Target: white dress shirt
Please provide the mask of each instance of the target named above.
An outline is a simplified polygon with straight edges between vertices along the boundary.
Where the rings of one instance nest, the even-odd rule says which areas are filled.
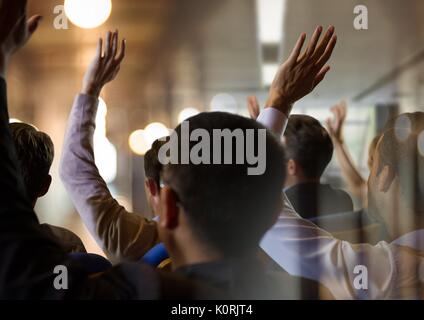
[[[327,287],[337,299],[417,299],[424,298],[423,292],[424,286],[424,230],[415,231],[391,243],[383,241],[374,246],[367,244],[354,244],[336,239],[330,234],[308,221],[301,218],[295,211],[284,195],[284,207],[275,225],[263,238],[261,245],[265,252],[270,256],[283,268],[292,275],[305,277],[320,282]],[[276,133],[282,134],[287,123],[287,117],[279,111],[273,108],[267,108],[261,112],[258,121]]]

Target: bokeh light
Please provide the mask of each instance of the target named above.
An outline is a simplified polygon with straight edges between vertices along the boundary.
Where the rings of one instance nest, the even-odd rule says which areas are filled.
[[[75,25],[81,28],[88,29],[96,28],[106,22],[110,15],[112,10],[112,0],[65,0],[64,6],[65,8],[65,13],[69,20]]]
[[[231,95],[227,93],[219,93],[212,98],[210,106],[211,111],[217,111],[233,113],[237,113],[238,108],[238,104],[236,99]]]
[[[150,148],[154,141],[160,138],[162,138],[169,135],[169,129],[163,124],[159,122],[155,122],[150,124],[144,129],[145,138],[148,143]]]
[[[143,156],[150,149],[150,145],[147,141],[144,130],[137,130],[132,133],[131,134],[129,138],[129,144],[130,148],[135,154]]]
[[[189,118],[194,116],[200,113],[200,111],[195,108],[185,108],[179,113],[178,118],[178,123],[181,123]]]

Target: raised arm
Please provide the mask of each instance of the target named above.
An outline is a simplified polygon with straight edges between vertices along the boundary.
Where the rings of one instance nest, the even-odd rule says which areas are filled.
[[[350,192],[361,200],[365,206],[367,202],[367,185],[366,181],[362,176],[353,161],[349,151],[344,141],[343,134],[344,125],[347,114],[347,106],[345,102],[341,102],[331,108],[331,112],[333,113],[334,117],[327,120],[327,127],[333,142],[336,156],[340,166],[342,174],[348,185]]]
[[[121,43],[121,48],[118,52],[118,31],[113,33],[109,32],[106,38],[105,48],[103,51],[103,40],[99,38],[96,55],[88,69],[84,78],[82,91],[75,99],[69,119],[60,166],[60,176],[77,210],[89,231],[112,262],[131,261],[139,260],[144,254],[158,242],[156,223],[134,213],[128,212],[112,197],[107,185],[100,175],[94,160],[93,139],[99,95],[103,87],[115,78],[118,73],[125,54],[125,39]]]
[[[277,222],[265,236],[261,243],[262,249],[290,274],[309,278],[320,282],[328,288],[337,299],[368,298],[383,298],[391,288],[390,284],[395,272],[393,259],[386,243],[381,243],[375,247],[368,245],[355,245],[336,239],[329,234],[312,223],[301,218],[292,207],[287,198],[283,194],[284,200],[284,206]],[[294,103],[308,94],[322,81],[329,68],[324,66],[330,58],[336,42],[336,38],[332,26],[327,32],[323,39],[318,43],[322,30],[319,26],[315,31],[305,52],[301,53],[305,39],[305,34],[301,35],[289,59],[280,68],[271,87],[267,106],[258,117],[258,121],[277,134],[282,134]],[[357,289],[354,284],[356,276],[357,266],[365,264],[368,268],[368,278],[370,282],[367,290]]]

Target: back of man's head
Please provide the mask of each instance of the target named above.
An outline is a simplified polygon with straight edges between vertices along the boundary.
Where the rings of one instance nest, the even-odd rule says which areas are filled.
[[[254,120],[227,113],[214,112],[200,114],[187,120],[190,134],[200,133],[198,129],[209,136],[210,154],[211,164],[169,164],[164,167],[163,178],[165,183],[171,187],[185,213],[190,228],[199,239],[211,247],[227,255],[233,256],[250,252],[258,247],[260,239],[276,220],[281,206],[281,193],[285,178],[285,171],[281,164],[284,160],[284,151],[277,138]],[[246,161],[247,154],[253,154],[265,160],[266,170],[262,175],[249,175],[248,168],[252,167],[252,157]],[[188,142],[181,125],[176,128],[175,132],[178,136],[181,151],[181,144],[188,143],[191,152],[198,152],[196,146],[200,140],[206,141],[198,136]],[[232,137],[230,148],[221,139],[222,145],[217,144],[214,135],[226,129],[234,133],[238,132],[238,137],[244,136],[243,141]],[[211,160],[219,158],[224,163],[224,157],[228,151],[232,152],[232,164],[217,164]],[[236,164],[236,159],[243,151],[244,163]],[[258,155],[258,149],[264,152]],[[254,142],[250,137],[255,137]]]
[[[160,182],[160,174],[162,170],[163,166],[159,160],[158,155],[160,148],[165,144],[169,137],[156,140],[152,145],[151,149],[145,154],[144,159],[144,163],[145,177],[148,178],[153,179],[158,187]]]
[[[333,144],[327,130],[321,125],[319,121],[309,116],[303,115],[292,115],[289,120],[284,135],[285,143],[286,157],[288,160],[293,159],[301,168],[305,177],[307,178],[314,179],[320,178],[331,160],[333,153]]]
[[[32,126],[24,123],[11,123],[10,127],[18,158],[27,193],[31,201],[35,201],[41,194],[47,183],[49,184],[49,173],[54,157],[54,146],[50,137],[45,133],[39,131]]]
[[[424,218],[424,112],[417,112],[415,113],[406,113],[399,116],[392,120],[383,133],[377,146],[378,157],[377,168],[377,175],[380,174],[384,167],[387,166],[392,170],[395,178],[399,178],[400,191],[399,192],[400,197],[399,201],[403,201],[411,206],[412,210],[416,213],[422,213]]]

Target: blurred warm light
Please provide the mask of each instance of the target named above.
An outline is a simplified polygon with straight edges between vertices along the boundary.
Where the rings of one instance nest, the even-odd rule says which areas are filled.
[[[150,123],[144,130],[137,130],[132,133],[129,138],[129,145],[131,149],[135,154],[143,156],[151,147],[155,140],[168,136],[170,134],[170,130],[163,124],[158,122]]]
[[[107,106],[105,102],[102,98],[99,98],[99,102],[98,109],[96,117],[96,128],[93,141],[94,149],[95,162],[103,179],[108,183],[110,183],[114,181],[117,175],[117,151],[115,147],[108,139],[106,135],[106,126]]]
[[[185,108],[179,113],[178,118],[178,123],[181,123],[189,118],[190,118],[200,113],[200,111],[195,108]]]
[[[160,138],[161,138],[165,137],[169,135],[169,130],[166,126],[161,123],[157,122],[156,122],[149,124],[144,130],[145,138],[148,143],[150,148],[154,141]]]
[[[136,130],[130,135],[129,140],[129,145],[131,149],[135,154],[143,156],[150,149],[150,145],[147,141],[144,130]]]
[[[287,2],[286,0],[257,0],[258,22],[259,39],[261,43],[281,43],[283,34],[283,24]]]
[[[114,181],[117,175],[117,151],[114,145],[107,139],[94,140],[94,146],[95,162],[99,170],[100,174],[106,183],[110,183]]]
[[[106,135],[106,122],[107,110],[107,106],[105,102],[102,98],[99,98],[99,102],[95,121],[96,123],[96,130],[94,134],[96,136],[105,137]]]
[[[232,113],[236,113],[238,109],[238,105],[237,101],[232,95],[225,93],[219,93],[212,98],[210,106],[212,112],[213,111],[219,111]]]
[[[110,15],[112,10],[112,0],[65,0],[64,6],[66,15],[72,23],[79,27],[87,29],[95,28],[101,25],[106,22]]]
[[[278,64],[264,64],[262,67],[262,83],[267,86],[271,85],[278,70],[279,66]]]

